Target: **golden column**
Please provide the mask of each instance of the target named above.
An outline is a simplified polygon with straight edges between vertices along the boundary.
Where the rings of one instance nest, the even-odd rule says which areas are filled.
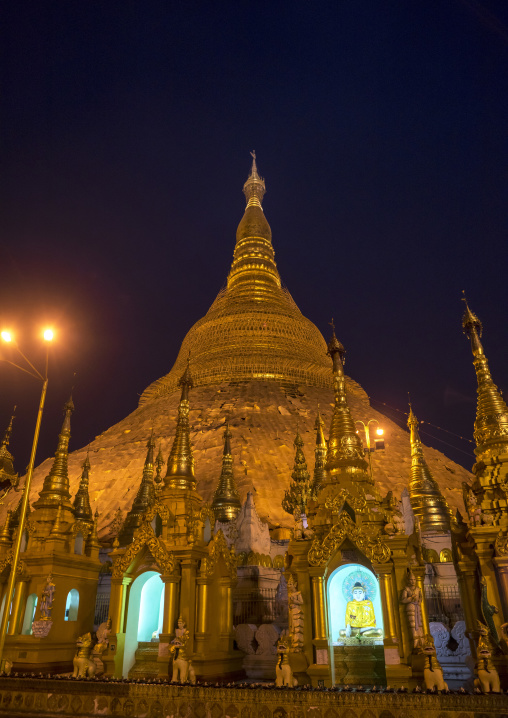
[[[9,635],[14,635],[20,633],[24,612],[28,584],[28,580],[19,580],[16,585],[14,596],[12,603],[11,615],[7,633]]]
[[[180,576],[163,576],[162,579],[165,585],[164,602],[164,609],[162,631],[161,633],[169,638],[174,634],[177,617],[178,605],[178,589],[180,580]]]
[[[384,642],[385,646],[393,647],[398,645],[398,640],[396,626],[396,619],[395,612],[398,611],[398,602],[394,602],[392,582],[392,573],[393,567],[391,563],[388,564],[377,564],[373,567],[379,579],[383,615],[384,629]]]
[[[318,640],[327,640],[328,636],[328,624],[326,612],[324,592],[324,581],[322,576],[312,576],[312,588],[313,610],[313,622],[314,638]]]

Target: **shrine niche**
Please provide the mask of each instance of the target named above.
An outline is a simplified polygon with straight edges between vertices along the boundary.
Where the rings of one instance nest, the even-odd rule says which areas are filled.
[[[328,580],[328,597],[330,638],[333,645],[358,644],[366,640],[383,642],[383,616],[378,579],[370,570],[359,564],[351,564],[340,567],[333,572]]]

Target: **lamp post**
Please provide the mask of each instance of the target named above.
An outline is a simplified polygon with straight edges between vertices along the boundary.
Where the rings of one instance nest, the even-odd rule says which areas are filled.
[[[377,435],[381,437],[384,433],[384,430],[380,427],[378,419],[372,418],[366,423],[360,420],[356,420],[355,424],[360,424],[363,426],[367,448],[369,462],[369,466],[370,476],[372,480],[371,450],[370,435],[370,423],[378,423],[378,428],[376,431]]]
[[[31,375],[38,380],[42,381],[42,387],[30,458],[24,487],[17,535],[13,552],[11,570],[8,581],[2,618],[0,625],[0,671],[3,671],[5,666],[4,647],[11,607],[14,586],[16,579],[17,570],[29,499],[30,489],[38,441],[43,410],[47,391],[48,379],[48,347],[54,336],[52,329],[46,329],[43,333],[43,337],[46,344],[46,358],[44,375],[40,373],[19,348],[11,333],[3,330],[0,335],[3,342],[12,345],[30,368],[30,370],[2,357],[0,359]]]

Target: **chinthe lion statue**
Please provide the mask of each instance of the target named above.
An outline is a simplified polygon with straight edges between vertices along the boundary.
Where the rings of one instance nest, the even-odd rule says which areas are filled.
[[[282,634],[277,643],[277,651],[276,676],[275,683],[276,687],[281,687],[286,686],[295,687],[298,683],[297,679],[293,676],[293,672],[289,660],[289,654],[291,643],[290,636]]]
[[[427,690],[448,691],[448,686],[444,680],[442,668],[437,658],[434,642],[432,636],[427,635],[423,644],[422,649],[425,658],[424,669],[423,673],[424,677],[425,686]]]
[[[94,677],[96,669],[96,664],[90,657],[93,646],[93,641],[90,632],[78,638],[76,643],[77,647],[77,652],[73,659],[73,665],[74,669],[73,674],[73,678],[79,678]]]
[[[479,689],[484,693],[498,693],[501,691],[499,675],[492,660],[492,651],[487,627],[478,621],[479,639],[477,646],[477,662],[475,666],[475,676],[474,687]]]

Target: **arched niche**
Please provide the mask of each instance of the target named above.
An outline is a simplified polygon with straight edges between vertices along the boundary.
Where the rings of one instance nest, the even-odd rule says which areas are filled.
[[[150,642],[154,631],[160,632],[162,628],[164,596],[164,585],[157,571],[145,571],[134,580],[130,587],[129,594],[123,665],[123,676],[127,677],[135,661],[135,654],[139,642]]]
[[[22,635],[32,635],[32,625],[34,618],[38,600],[37,594],[32,592],[27,598],[24,617],[22,629]]]
[[[452,562],[453,559],[451,550],[447,548],[446,548],[442,550],[441,551],[439,557],[439,561],[443,563]]]
[[[79,592],[75,589],[71,589],[67,596],[65,610],[64,621],[76,621],[78,616],[79,600]]]
[[[78,532],[75,538],[74,547],[74,553],[78,555],[82,555],[83,553],[84,539],[82,531]]]
[[[329,576],[327,582],[330,640],[333,645],[344,645],[346,637],[340,634],[345,630],[348,622],[354,629],[354,624],[364,621],[366,631],[370,628],[379,630],[381,635],[370,637],[367,633],[365,637],[382,642],[383,634],[383,615],[379,582],[375,574],[367,567],[359,563],[343,564],[333,570]],[[363,589],[363,600],[360,595],[359,588],[355,584],[360,584]],[[376,625],[371,625],[374,619]],[[352,629],[352,634],[356,633]]]

